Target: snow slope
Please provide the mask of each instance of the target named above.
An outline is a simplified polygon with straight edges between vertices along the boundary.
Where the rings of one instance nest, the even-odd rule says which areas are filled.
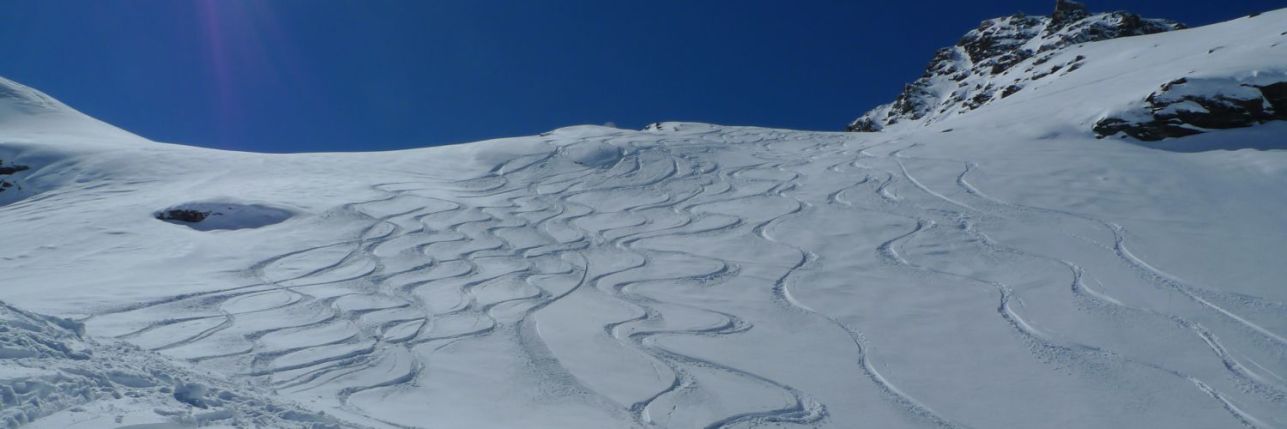
[[[917,427],[1184,427],[1287,427],[1287,227],[1287,151],[1237,148],[1282,148],[1283,122],[1212,132],[1149,145],[1095,138],[1089,127],[1102,113],[1156,90],[1180,64],[1191,74],[1259,73],[1287,65],[1277,46],[1287,25],[1287,9],[1208,27],[1087,44],[1063,54],[1092,57],[1077,73],[928,127],[892,127],[880,133],[824,133],[666,122],[638,131],[581,125],[534,136],[399,152],[277,155],[229,152],[150,142],[96,121],[14,82],[0,81],[0,163],[29,167],[4,177],[19,185],[0,199],[0,394],[1,416],[19,402],[36,427],[139,425],[305,426],[406,427]],[[77,380],[105,380],[103,390],[33,403],[14,393],[30,385],[76,386]],[[172,208],[218,212],[225,229],[156,218]],[[39,348],[23,338],[46,338],[91,350],[92,358],[24,353]],[[230,392],[211,416],[174,392]],[[1209,46],[1227,46],[1225,62],[1188,59]],[[110,392],[133,392],[140,400],[116,400]],[[123,365],[135,375],[112,378]]]
[[[342,423],[334,419],[287,404],[280,404],[267,393],[227,382],[216,375],[205,374],[173,363],[166,358],[124,343],[104,344],[84,337],[83,326],[73,321],[28,313],[0,303],[0,385],[0,423],[7,428],[30,422],[29,427],[60,428],[96,428],[120,426],[126,423],[156,428],[220,425],[286,428],[340,428]]]

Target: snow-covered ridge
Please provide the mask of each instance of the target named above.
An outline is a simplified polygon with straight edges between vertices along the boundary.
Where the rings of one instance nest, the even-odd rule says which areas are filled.
[[[4,78],[0,78],[0,109],[4,112],[0,116],[0,120],[6,119],[17,114],[27,114],[53,112],[65,107],[59,102],[41,92]]]
[[[134,141],[142,141],[142,138],[88,116],[38,90],[0,76],[0,125],[9,131],[10,138],[28,135],[46,136],[59,135],[76,137],[80,140],[94,138],[115,140],[119,142]]]

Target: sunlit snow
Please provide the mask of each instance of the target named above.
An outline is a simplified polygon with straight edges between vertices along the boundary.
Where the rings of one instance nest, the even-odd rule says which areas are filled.
[[[0,369],[0,426],[103,428],[145,424],[283,427],[468,427],[472,428],[755,427],[1197,428],[1287,427],[1287,153],[1281,150],[1287,127],[1281,122],[1144,144],[1115,137],[1096,139],[1089,127],[1101,114],[1138,101],[1179,72],[1215,77],[1287,71],[1287,10],[1208,27],[1089,44],[1059,55],[1087,57],[1078,72],[932,126],[894,127],[879,133],[828,133],[668,122],[637,131],[582,125],[533,136],[398,152],[276,155],[221,151],[150,142],[87,117],[33,90],[6,80],[0,93],[0,161],[31,167],[4,178],[22,186],[0,194]],[[218,212],[199,222],[159,221],[158,212],[173,209]]]

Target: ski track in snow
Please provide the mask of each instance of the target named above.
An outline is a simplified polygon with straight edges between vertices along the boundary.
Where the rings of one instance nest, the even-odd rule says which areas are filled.
[[[1060,371],[1093,373],[1120,372],[1182,380],[1228,411],[1229,422],[1252,427],[1273,427],[1243,404],[1255,401],[1261,410],[1287,406],[1287,382],[1248,357],[1287,355],[1287,341],[1239,313],[1236,302],[1282,308],[1284,304],[1223,295],[1159,271],[1130,252],[1130,233],[1112,221],[1056,210],[1016,205],[990,196],[971,182],[980,167],[968,161],[916,157],[917,143],[897,141],[875,142],[831,134],[729,132],[681,135],[655,146],[615,142],[626,150],[620,160],[608,166],[579,165],[564,157],[566,147],[624,139],[626,135],[588,137],[547,154],[516,158],[480,178],[451,182],[394,182],[372,186],[384,197],[345,205],[338,210],[369,224],[357,237],[274,256],[246,268],[247,286],[175,297],[93,316],[88,324],[110,317],[158,318],[118,338],[273,388],[291,397],[309,397],[316,408],[335,409],[364,424],[419,428],[414,422],[390,420],[365,409],[372,401],[414,391],[433,379],[437,355],[471,343],[495,341],[521,350],[519,370],[556,393],[639,427],[851,427],[835,418],[830,404],[792,380],[678,345],[704,340],[714,345],[757,329],[753,317],[716,308],[718,290],[737,286],[751,263],[647,244],[672,239],[751,238],[758,246],[794,254],[769,280],[774,310],[816,320],[851,341],[850,370],[862,374],[868,386],[915,426],[956,428],[972,426],[900,384],[900,373],[887,371],[864,327],[818,310],[796,297],[800,273],[828,269],[818,252],[779,235],[778,230],[823,207],[854,214],[879,213],[904,219],[913,228],[895,232],[870,253],[901,274],[950,281],[996,295],[994,318],[1030,349],[1032,358]],[[596,333],[650,365],[661,380],[651,392],[624,403],[563,362],[545,342],[537,316],[574,293],[613,303],[623,310]],[[1118,344],[1088,344],[1042,328],[1044,320],[1092,320],[1103,310],[1125,318],[1159,320],[1200,340],[1225,370],[1220,378],[1189,373],[1185,363],[1151,362]],[[1044,270],[1060,292],[1027,293],[1001,280],[936,265],[939,260],[906,250],[920,242],[964,240],[977,252],[995,255],[1007,264]],[[1171,310],[1131,305],[1092,285],[1101,260],[1138,273],[1134,287],[1180,296],[1193,305]],[[1065,240],[1096,248],[1104,259],[1073,261],[993,240],[988,233],[1021,224],[1052,231]],[[746,402],[705,411],[699,398],[730,396],[731,383],[763,390],[768,404]],[[956,162],[962,170],[949,189],[917,177],[917,162]],[[753,216],[708,209],[754,200],[775,199],[784,209]],[[739,165],[715,165],[721,147],[751,148]],[[1238,345],[1262,348],[1250,354],[1224,343],[1225,334],[1258,337]],[[1057,317],[1025,311],[1043,299],[1042,309],[1063,311]],[[190,316],[173,319],[171,308],[184,308]],[[844,180],[812,180],[822,175],[850,177]],[[678,260],[695,267],[667,269]],[[821,183],[848,184],[819,191]]]
[[[98,122],[31,88],[0,78],[0,161],[24,167],[0,199],[0,256],[8,287],[0,313],[0,426],[174,425],[215,423],[393,428],[465,427],[698,428],[1287,427],[1287,303],[1280,287],[1284,167],[1281,121],[1140,146],[1083,135],[1108,114],[1139,111],[1181,78],[1236,88],[1282,80],[1285,9],[1200,28],[1069,46],[1039,61],[1070,65],[1056,77],[1030,76],[1026,88],[928,125],[905,120],[878,133],[826,133],[662,122],[639,131],[580,125],[536,136],[389,153],[261,155],[160,144]],[[272,225],[229,221],[245,230],[202,231],[153,219],[155,211],[194,203],[279,208],[290,217]],[[224,409],[207,410],[191,397],[208,394]],[[39,308],[77,321],[28,314]]]

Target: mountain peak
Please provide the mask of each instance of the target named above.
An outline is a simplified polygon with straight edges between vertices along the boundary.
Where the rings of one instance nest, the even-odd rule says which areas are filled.
[[[906,86],[893,102],[872,109],[848,125],[849,131],[878,131],[892,124],[913,122],[927,124],[952,116],[968,112],[1021,91],[1026,82],[1069,73],[1081,67],[1084,58],[1061,64],[1047,64],[1063,49],[1076,44],[1169,31],[1184,28],[1181,23],[1160,19],[1147,19],[1128,12],[1090,13],[1084,4],[1071,0],[1057,0],[1052,16],[1048,17],[1019,14],[986,20],[963,36],[955,45],[938,50],[921,77]],[[1031,66],[1019,73],[1011,72],[1011,68],[1027,60]]]
[[[1084,18],[1089,15],[1087,8],[1083,3],[1072,0],[1057,0],[1054,12],[1051,17],[1051,26],[1058,26]]]

